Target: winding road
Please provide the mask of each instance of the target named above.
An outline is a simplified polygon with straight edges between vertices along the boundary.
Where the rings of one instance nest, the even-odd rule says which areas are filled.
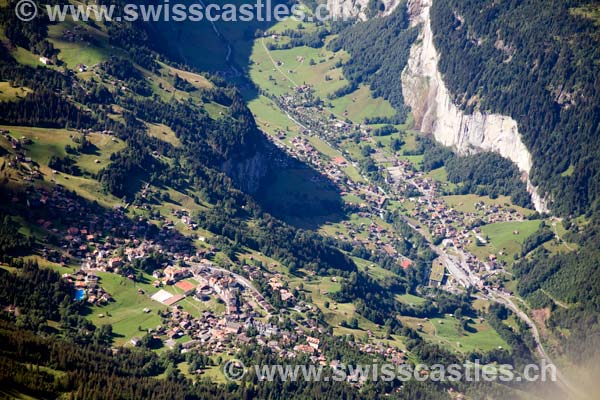
[[[574,395],[577,398],[586,398],[561,372],[546,352],[542,344],[538,328],[533,320],[513,302],[509,296],[498,291],[490,291],[487,295],[483,295],[485,299],[504,305],[513,311],[513,313],[528,325],[535,342],[535,349],[541,359],[545,361],[546,365],[554,367],[556,374],[557,384],[570,395]],[[435,245],[428,240],[424,231],[413,224],[409,218],[403,216],[404,221],[413,229],[422,235],[427,241],[430,247],[439,257],[448,271],[461,286],[468,288],[475,286],[479,283],[480,278],[471,274],[465,261],[464,257],[450,255],[440,247]],[[273,58],[270,52],[266,46],[263,38],[261,42],[264,49],[277,71],[296,87],[299,85],[284,72]],[[281,111],[293,122],[303,128],[307,129],[303,124],[295,119],[285,110],[280,107]],[[557,237],[562,240],[558,235],[555,227],[554,229]],[[564,243],[568,248],[568,243]],[[386,192],[380,188],[384,193]]]

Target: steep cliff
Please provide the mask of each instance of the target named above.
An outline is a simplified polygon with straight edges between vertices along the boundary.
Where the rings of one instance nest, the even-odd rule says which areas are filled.
[[[432,134],[438,142],[453,148],[458,154],[469,154],[479,151],[488,151],[495,152],[514,162],[522,173],[536,210],[543,212],[548,211],[546,203],[529,180],[529,175],[532,165],[532,157],[521,138],[516,121],[508,116],[477,112],[467,116],[453,103],[449,92],[438,69],[439,56],[434,45],[430,19],[430,9],[433,0],[408,0],[408,7],[412,25],[422,25],[419,38],[412,47],[408,63],[402,74],[403,94],[414,115],[416,127],[423,132]]]
[[[221,169],[226,174],[232,179],[238,188],[247,193],[251,194],[255,194],[259,189],[263,179],[269,171],[269,159],[264,148],[259,148],[253,156],[248,158],[235,160],[231,159],[228,160],[222,164]]]

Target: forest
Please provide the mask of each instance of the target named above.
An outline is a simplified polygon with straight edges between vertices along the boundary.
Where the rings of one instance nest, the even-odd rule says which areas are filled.
[[[598,318],[600,311],[600,277],[598,273],[600,240],[598,233],[600,230],[598,217],[595,216],[588,226],[580,233],[569,232],[566,239],[578,243],[579,251],[551,256],[542,248],[534,250],[531,257],[515,264],[515,273],[519,280],[518,291],[536,308],[550,307],[552,311],[549,323],[552,328],[557,328],[566,344],[563,351],[576,362],[585,362],[596,359],[600,354],[600,322]],[[542,227],[524,246],[526,252],[533,244],[544,240],[547,228]],[[569,331],[571,335],[564,335],[564,329]],[[567,308],[559,304],[570,304]],[[550,292],[553,298],[547,297]]]
[[[509,160],[495,153],[488,152],[469,155],[457,155],[447,148],[436,143],[431,139],[426,137],[419,137],[417,143],[417,151],[411,154],[423,154],[422,167],[424,171],[431,171],[438,168],[445,167],[448,180],[458,185],[452,194],[466,194],[473,193],[478,195],[496,198],[500,195],[510,196],[513,204],[526,208],[534,208],[527,190],[526,185],[522,180],[518,168]]]

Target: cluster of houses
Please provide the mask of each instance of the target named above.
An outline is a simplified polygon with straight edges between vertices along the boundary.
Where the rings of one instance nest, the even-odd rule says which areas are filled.
[[[418,222],[427,228],[435,236],[443,238],[442,246],[446,248],[453,248],[464,255],[469,271],[477,273],[494,270],[501,267],[495,254],[491,254],[483,261],[468,251],[468,246],[477,241],[485,245],[486,239],[482,237],[482,233],[479,227],[470,227],[478,219],[482,224],[515,221],[523,221],[523,215],[514,209],[509,207],[499,205],[487,206],[479,204],[485,212],[484,216],[480,213],[465,213],[449,207],[443,200],[431,194],[411,199],[414,204],[414,215]],[[435,184],[430,186],[435,188]]]
[[[70,42],[84,41],[89,39],[89,35],[86,29],[79,25],[75,25],[70,29],[66,29],[62,31],[62,40]]]
[[[388,198],[384,192],[378,187],[364,183],[358,183],[350,180],[341,169],[349,165],[344,157],[336,157],[330,161],[325,161],[322,156],[314,147],[307,138],[302,136],[291,139],[292,147],[291,152],[295,156],[312,164],[327,178],[342,188],[342,195],[353,194],[362,200],[359,204],[349,204],[359,210],[358,217],[371,219],[372,223],[367,226],[363,224],[355,224],[349,221],[342,221],[349,234],[337,231],[336,238],[358,245],[363,245],[372,250],[382,252],[394,258],[398,253],[393,244],[398,238],[382,226],[378,225],[373,217],[379,215],[384,208]]]
[[[375,344],[371,343],[362,343],[358,344],[354,342],[350,342],[349,345],[353,347],[358,346],[359,350],[364,353],[369,354],[378,355],[383,357],[387,360],[396,365],[400,365],[405,363],[406,359],[405,353],[401,350],[395,347],[385,346],[380,343]],[[370,330],[367,334],[371,335]]]
[[[395,186],[397,193],[411,193],[411,197],[405,197],[399,196],[399,201],[412,203],[413,210],[412,215],[417,222],[428,229],[433,236],[442,239],[441,244],[446,249],[451,248],[463,257],[468,275],[475,274],[482,275],[498,269],[502,267],[498,261],[496,254],[490,254],[484,261],[468,251],[468,246],[477,241],[486,244],[478,225],[525,220],[523,214],[508,205],[494,204],[490,205],[480,202],[474,204],[475,212],[464,212],[450,207],[441,197],[439,185],[436,181],[426,176],[423,172],[415,171],[411,164],[406,161],[397,160],[388,170],[391,182]],[[442,281],[439,271],[434,262],[430,282],[438,286]],[[482,289],[486,284],[485,279],[478,279],[478,284]],[[419,197],[413,194],[419,192]]]
[[[26,197],[32,217],[39,227],[55,237],[57,244],[68,256],[83,260],[87,268],[114,272],[138,258],[143,258],[154,252],[163,252],[173,260],[188,259],[195,253],[189,239],[166,228],[159,229],[142,216],[130,220],[125,214],[122,208],[118,207],[108,211],[87,203],[59,185],[55,185],[52,189],[36,188]],[[60,226],[52,222],[60,220]]]
[[[204,354],[211,355],[225,354],[234,355],[243,345],[257,345],[268,349],[284,359],[292,359],[304,354],[315,364],[335,366],[339,361],[327,359],[321,346],[321,340],[309,333],[321,331],[317,329],[309,330],[301,326],[296,326],[291,329],[283,329],[274,324],[262,321],[259,314],[252,311],[244,315],[243,319],[235,318],[225,315],[218,315],[211,311],[204,311],[199,317],[195,317],[175,306],[161,314],[163,324],[149,331],[157,339],[164,339],[166,345],[173,346],[178,338],[186,336],[191,339],[181,344],[186,349],[196,349]],[[382,356],[394,363],[401,364],[405,362],[405,355],[400,349],[379,344],[358,343],[350,342],[351,346],[364,353]]]
[[[324,177],[322,179],[324,182],[326,178],[336,184],[341,185],[345,185],[347,182],[347,178],[340,168],[340,164],[323,160],[319,153],[306,137],[294,137],[291,141],[294,149],[293,153],[295,156],[316,166]]]
[[[504,205],[487,205],[483,203],[474,204],[476,211],[472,213],[465,213],[450,207],[441,199],[441,192],[437,181],[416,170],[410,161],[393,156],[385,156],[381,149],[376,149],[373,158],[381,166],[385,165],[385,172],[386,181],[393,190],[388,195],[379,188],[351,181],[343,169],[351,165],[344,156],[336,157],[331,160],[320,153],[309,140],[308,135],[317,134],[325,140],[337,142],[342,139],[357,136],[365,143],[375,141],[369,135],[368,128],[355,124],[333,115],[315,100],[313,88],[308,85],[303,85],[295,88],[293,92],[278,97],[277,101],[280,107],[297,120],[301,121],[305,128],[302,135],[291,139],[291,146],[286,149],[295,156],[314,165],[321,173],[335,183],[343,190],[343,194],[352,194],[364,201],[356,206],[366,217],[375,222],[369,226],[357,226],[345,221],[347,233],[337,231],[336,236],[340,239],[356,244],[363,244],[375,251],[379,250],[392,257],[400,256],[394,247],[394,237],[376,224],[374,217],[380,215],[389,199],[412,203],[413,216],[420,225],[427,228],[434,238],[440,238],[444,247],[450,247],[464,256],[469,274],[486,274],[501,267],[495,255],[491,254],[484,260],[480,260],[467,250],[467,246],[479,239],[476,232],[472,232],[470,227],[476,222],[484,224],[524,220],[523,215],[511,207]],[[365,238],[365,229],[369,230]]]
[[[96,305],[104,305],[114,300],[113,299],[110,294],[105,291],[99,284],[99,277],[92,272],[81,269],[72,274],[66,273],[61,277],[73,285],[77,292],[81,293],[81,295],[76,297],[77,300],[86,300],[88,303]]]
[[[283,282],[281,274],[276,274],[272,276],[268,279],[268,284],[273,291],[279,291],[282,301],[286,302],[295,300],[294,294],[288,290],[285,286],[284,282]]]
[[[282,328],[270,321],[268,317],[274,314],[276,310],[266,302],[259,292],[244,283],[245,277],[219,269],[208,260],[203,260],[188,267],[169,266],[154,275],[164,284],[177,286],[185,294],[175,296],[175,302],[165,301],[169,308],[160,314],[163,320],[161,325],[149,331],[158,339],[163,340],[166,345],[173,346],[179,338],[186,337],[182,346],[187,349],[196,349],[210,355],[226,353],[232,355],[243,345],[255,344],[269,349],[282,358],[295,358],[302,354],[307,355],[313,362],[325,365],[329,363],[321,350],[319,338],[311,336],[311,332],[324,333],[314,318],[300,316],[312,308],[300,300],[292,309],[281,308],[278,316],[289,315],[292,310],[299,313],[294,319],[288,319],[292,324],[292,328]],[[226,306],[225,312],[219,314],[213,310],[207,310],[197,315],[192,315],[177,305],[178,301],[187,297],[199,302],[205,301],[212,296],[218,296]],[[285,293],[294,296],[285,288],[282,275],[266,273],[251,265],[244,265],[240,269],[252,280],[262,277],[266,279],[271,289],[280,291],[283,300]],[[357,349],[365,353],[382,355],[392,359],[403,356],[399,350],[381,345],[373,346],[357,345]],[[261,308],[267,312],[267,317],[261,312]]]
[[[197,223],[193,221],[192,217],[190,215],[189,211],[182,209],[178,209],[172,211],[173,216],[180,219],[181,223],[182,223],[188,228],[192,230],[196,230],[198,229],[198,225]]]
[[[24,137],[18,139],[12,136],[8,130],[0,130],[0,134],[10,145],[13,151],[13,155],[8,155],[8,166],[14,170],[20,180],[31,182],[36,179],[41,179],[42,175],[37,164],[26,154],[25,146],[26,146],[32,143],[31,139]]]

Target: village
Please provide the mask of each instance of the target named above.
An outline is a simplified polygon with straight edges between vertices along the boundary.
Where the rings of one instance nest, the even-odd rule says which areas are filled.
[[[241,269],[247,277],[229,271],[219,267],[206,258],[196,262],[196,257],[187,258],[185,267],[169,265],[153,272],[154,286],[160,289],[150,297],[164,306],[156,310],[144,309],[139,312],[158,312],[163,323],[147,330],[147,335],[173,349],[179,338],[185,337],[189,339],[181,343],[184,351],[199,351],[207,355],[234,355],[241,346],[255,344],[266,348],[284,359],[292,359],[306,354],[312,362],[334,367],[340,360],[328,360],[321,348],[319,336],[326,334],[325,327],[311,316],[315,306],[302,301],[295,301],[294,295],[286,288],[281,275],[268,273],[252,265],[243,265]],[[124,259],[109,258],[106,264],[92,261],[84,264],[80,271],[62,276],[73,284],[76,289],[84,291],[85,295],[81,299],[99,307],[111,301],[112,297],[101,289],[96,271],[109,271],[118,273],[139,251],[127,251],[128,256]],[[352,342],[348,343],[360,352],[381,356],[396,364],[405,363],[405,353],[397,347],[385,345],[381,342]],[[271,290],[277,291],[290,307],[274,308],[253,285],[253,281],[260,278],[266,279]],[[212,297],[217,297],[225,307],[223,313],[207,310],[194,314],[180,305],[182,300],[187,299],[200,303],[208,301]],[[140,345],[141,337],[130,338],[129,343],[134,346]],[[140,288],[137,293],[145,295]],[[127,278],[135,281],[134,275]]]
[[[316,363],[335,365],[336,360],[328,360],[321,351],[318,336],[325,334],[325,327],[314,318],[315,306],[297,298],[281,274],[247,264],[239,265],[239,274],[219,267],[205,257],[212,257],[218,248],[195,249],[187,238],[174,229],[173,221],[178,219],[191,228],[197,225],[187,210],[178,210],[159,228],[144,217],[129,219],[122,205],[109,211],[84,202],[59,185],[49,189],[32,185],[11,200],[16,205],[27,204],[30,217],[55,245],[39,249],[41,256],[52,262],[65,266],[79,263],[81,267],[73,272],[63,274],[63,278],[74,286],[74,301],[86,302],[101,317],[103,307],[115,301],[112,295],[102,287],[101,273],[117,274],[134,283],[141,278],[133,264],[159,256],[165,261],[152,272],[154,293],[148,293],[140,287],[137,291],[139,296],[148,296],[157,303],[156,309],[140,308],[139,313],[159,313],[162,323],[155,327],[148,329],[147,333],[167,347],[174,347],[180,338],[186,337],[182,344],[185,351],[198,350],[207,355],[233,355],[242,345],[255,344],[268,348],[283,358],[294,358],[304,354]],[[380,355],[403,363],[404,355],[400,349],[378,343],[361,342],[354,344],[360,352]],[[202,305],[215,298],[224,305],[224,312],[208,309],[201,312],[191,312],[180,305],[185,298]],[[270,297],[275,291],[285,306],[276,309],[256,288],[258,280],[266,281]],[[141,337],[135,336],[129,339],[129,345],[140,345]]]
[[[294,358],[306,353],[314,363],[334,366],[337,360],[328,360],[321,350],[319,336],[325,334],[325,327],[313,317],[314,306],[297,297],[280,274],[246,264],[238,265],[238,274],[224,269],[209,260],[218,248],[196,248],[175,227],[176,220],[193,231],[199,226],[187,210],[176,209],[168,219],[163,216],[160,228],[145,217],[128,218],[125,204],[103,213],[98,206],[83,203],[59,185],[46,189],[31,185],[21,198],[12,198],[13,203],[22,204],[26,200],[33,220],[54,239],[55,246],[42,249],[42,257],[65,266],[80,261],[81,269],[63,277],[74,285],[76,301],[84,301],[100,310],[115,299],[102,287],[97,271],[119,274],[134,282],[139,278],[133,265],[160,255],[161,264],[152,269],[154,293],[138,289],[138,294],[148,296],[161,306],[155,309],[146,308],[138,312],[159,314],[162,323],[146,333],[170,348],[180,340],[186,351],[197,349],[208,355],[233,354],[242,346],[252,343],[268,348],[283,358]],[[372,156],[387,184],[385,190],[366,179],[350,179],[344,168],[359,166],[342,148],[342,156],[327,158],[310,142],[309,137],[314,134],[326,141],[358,134],[363,143],[375,142],[366,128],[338,118],[325,117],[320,106],[293,106],[297,98],[293,96],[282,99],[281,106],[303,124],[302,134],[291,139],[291,146],[284,145],[278,138],[273,142],[293,156],[314,166],[324,177],[338,186],[343,195],[350,195],[361,201],[349,203],[359,220],[340,221],[342,229],[335,230],[335,238],[393,257],[404,270],[410,268],[412,261],[399,252],[396,245],[402,238],[382,220],[391,201],[403,204],[412,204],[410,218],[423,233],[439,239],[440,251],[451,252],[465,261],[459,265],[480,290],[486,285],[485,274],[502,268],[492,255],[485,261],[468,252],[467,245],[476,240],[485,241],[475,221],[485,224],[503,221],[521,221],[525,216],[505,206],[476,204],[477,213],[464,213],[450,207],[442,200],[438,183],[415,168],[413,164],[395,155],[389,156],[377,148]],[[360,352],[379,355],[395,363],[403,363],[406,357],[402,351],[373,337],[370,341],[352,342]],[[458,283],[448,277],[444,263],[435,260],[429,284],[454,286]],[[32,178],[39,173],[23,151],[26,139],[17,140],[3,132],[18,154],[14,161],[30,167]],[[191,312],[180,305],[188,299],[199,304],[215,299],[225,306],[223,312],[207,309],[201,312]],[[310,98],[310,88],[304,87],[297,91],[303,104]],[[275,308],[269,301],[275,291],[285,306]],[[256,289],[258,280],[267,282],[268,297]],[[130,338],[130,345],[140,345],[141,337]],[[142,193],[142,200],[147,194],[147,186]],[[61,216],[60,226],[53,222]]]
[[[336,232],[336,238],[355,244],[362,244],[373,251],[381,252],[398,259],[403,268],[409,268],[411,261],[397,252],[393,244],[401,237],[383,226],[380,219],[388,211],[389,200],[407,205],[406,221],[423,236],[431,238],[432,247],[439,254],[452,254],[434,261],[430,283],[434,286],[444,286],[453,291],[463,285],[474,286],[483,291],[494,290],[506,295],[512,295],[496,283],[487,282],[486,278],[503,272],[503,264],[497,260],[500,254],[489,254],[484,260],[469,252],[469,246],[474,243],[486,244],[486,239],[482,237],[480,226],[502,222],[522,222],[527,217],[508,204],[487,204],[480,202],[474,204],[476,212],[464,212],[451,207],[444,200],[439,183],[418,169],[408,160],[395,153],[387,154],[378,147],[369,127],[352,123],[345,112],[343,117],[333,115],[314,99],[314,89],[308,85],[300,85],[288,94],[275,99],[280,108],[301,126],[300,136],[290,138],[291,146],[284,144],[285,131],[271,137],[274,143],[296,157],[313,165],[319,172],[337,185],[343,195],[351,194],[363,201],[356,205],[358,217],[370,220],[369,224],[354,224],[348,221],[342,222],[348,232]],[[358,160],[351,159],[349,152],[339,143],[358,134],[361,143],[369,143],[374,150],[371,156],[387,185],[385,189],[368,182],[360,182],[350,179],[344,168],[350,165],[358,168]],[[319,137],[343,155],[331,159],[315,148],[310,141],[311,136]],[[451,269],[465,279],[455,279],[444,270]]]

